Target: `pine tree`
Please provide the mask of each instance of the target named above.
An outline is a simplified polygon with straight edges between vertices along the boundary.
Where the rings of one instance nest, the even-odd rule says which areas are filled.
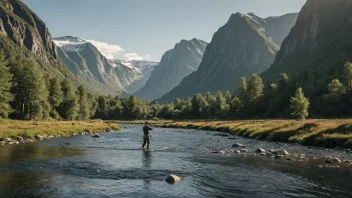
[[[334,93],[341,94],[345,93],[345,88],[343,84],[337,79],[335,79],[328,85],[328,89],[330,93]]]
[[[90,115],[89,103],[88,102],[87,96],[87,92],[83,85],[80,85],[78,88],[78,94],[79,110],[77,116],[78,120],[85,120],[89,119]]]
[[[352,63],[350,62],[346,62],[344,66],[344,77],[347,84],[347,86],[351,91],[352,87]]]
[[[226,116],[228,112],[230,107],[229,104],[226,103],[226,99],[223,96],[222,92],[218,91],[216,95],[215,110],[216,110],[215,115],[219,117],[224,117]]]
[[[230,104],[231,100],[232,100],[232,96],[230,92],[231,91],[226,91],[225,94],[225,96],[224,96],[226,100],[226,103],[229,104]]]
[[[11,82],[12,78],[12,74],[9,71],[8,63],[5,59],[4,53],[0,50],[0,118],[7,118],[8,116],[12,111],[10,104],[10,103],[13,99],[13,96],[10,91],[12,86]]]
[[[50,107],[48,107],[48,93],[47,89],[45,85],[45,80],[41,71],[38,65],[31,61],[27,60],[18,60],[18,62],[12,62],[11,71],[13,74],[13,81],[14,85],[11,91],[15,94],[14,106],[16,117],[22,119],[40,119],[47,118],[49,113]]]
[[[88,96],[89,109],[90,115],[89,117],[94,117],[95,113],[96,113],[98,106],[97,97],[95,95],[89,93],[87,94]]]
[[[53,78],[49,80],[48,85],[48,89],[49,95],[48,100],[51,107],[50,115],[55,119],[59,119],[60,117],[60,116],[57,111],[57,109],[63,100],[63,94],[60,82],[59,81],[57,78]]]
[[[233,114],[237,114],[243,106],[241,100],[237,97],[235,97],[231,100],[230,105],[231,111]]]
[[[79,106],[77,102],[78,99],[76,93],[75,88],[72,82],[66,79],[64,79],[61,84],[63,95],[63,100],[58,109],[59,115],[60,113],[61,117],[67,120],[74,120],[77,118],[77,114],[79,109]]]
[[[258,100],[262,95],[263,90],[264,86],[262,82],[262,80],[257,74],[253,74],[250,78],[248,82],[247,93],[248,91],[248,99],[250,103],[256,103]]]
[[[297,93],[296,91],[295,97],[292,97],[290,101],[291,103],[290,108],[291,106],[292,112],[292,116],[294,116],[296,118],[303,120],[309,115],[308,111],[309,105],[309,99],[305,97],[304,96],[304,92],[303,94],[302,88],[298,88]]]
[[[239,95],[239,99],[243,102],[247,102],[248,97],[247,92],[247,84],[245,76],[244,78],[243,76],[240,80]]]

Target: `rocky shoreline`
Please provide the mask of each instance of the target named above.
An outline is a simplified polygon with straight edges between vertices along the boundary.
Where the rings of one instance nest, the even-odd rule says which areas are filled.
[[[66,138],[74,136],[90,136],[93,138],[98,138],[102,137],[98,134],[100,133],[86,132],[81,132],[77,133],[73,133],[72,135],[66,136],[62,134],[54,135],[35,135],[34,138],[24,138],[20,136],[19,135],[16,139],[8,138],[4,138],[0,139],[0,144],[1,146],[8,145],[16,145],[20,144],[29,143],[46,140],[55,139]],[[111,130],[107,130],[103,132],[112,132]]]
[[[205,149],[207,152],[211,152],[212,154],[232,156],[230,155],[238,155],[246,157],[249,156],[255,156],[260,157],[271,158],[277,160],[284,160],[296,162],[303,162],[315,165],[320,168],[326,167],[327,168],[347,168],[352,169],[352,160],[345,157],[339,158],[335,156],[318,156],[313,154],[295,153],[291,153],[284,149],[272,149],[274,148],[266,149],[262,148],[252,149],[247,149],[245,145],[241,144],[242,143],[235,142],[230,149],[221,149],[217,150]],[[352,149],[345,149],[340,152],[352,153]],[[219,134],[214,134],[218,136],[224,136]],[[233,139],[232,137],[228,139]]]

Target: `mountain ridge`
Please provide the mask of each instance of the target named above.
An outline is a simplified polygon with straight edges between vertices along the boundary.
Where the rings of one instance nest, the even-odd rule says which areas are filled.
[[[259,22],[258,18],[254,19],[254,14],[249,15],[247,14],[236,13],[231,15],[228,21],[214,35],[204,54],[203,59],[198,70],[183,79],[179,85],[156,101],[163,103],[170,102],[177,98],[185,99],[197,93],[205,94],[207,92],[215,93],[217,91],[233,91],[238,87],[241,77],[248,77],[254,73],[260,74],[266,70],[273,63],[279,47],[274,41],[267,36],[262,28],[265,19],[261,19],[262,22]],[[286,26],[282,29],[284,34],[292,27]],[[291,15],[294,19],[297,15]],[[284,24],[281,20],[279,24]],[[282,37],[277,37],[278,40]]]
[[[140,98],[151,101],[160,97],[169,91],[180,83],[182,79],[191,73],[197,70],[203,56],[203,54],[208,43],[199,39],[194,38],[190,40],[183,39],[178,43],[176,43],[173,48],[164,53],[159,64],[152,73],[151,76],[146,83],[145,86],[135,93],[133,94]]]

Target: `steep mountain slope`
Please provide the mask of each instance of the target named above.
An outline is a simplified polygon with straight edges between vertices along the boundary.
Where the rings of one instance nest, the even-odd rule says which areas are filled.
[[[161,98],[158,101],[163,103],[172,101],[176,98],[186,98],[196,93],[201,93],[231,90],[232,91],[236,89],[242,76],[247,77],[254,73],[260,74],[270,66],[274,60],[276,53],[279,49],[278,45],[266,36],[260,24],[250,16],[238,13],[232,15],[226,24],[215,33],[210,44],[206,48],[203,58],[198,70],[194,72],[182,80],[181,84]]]
[[[297,20],[298,14],[299,13],[294,13],[286,14],[282,16],[276,17],[261,18],[257,16],[253,13],[249,13],[245,15],[253,20],[259,27],[259,30],[263,32],[266,36],[272,40],[280,47],[283,41],[289,33],[291,29],[295,24]]]
[[[281,48],[276,57],[275,61],[270,68],[262,75],[265,80],[275,80],[280,73],[286,73],[291,77],[295,76],[300,82],[300,84],[305,84],[317,88],[333,78],[341,74],[343,67],[345,61],[352,61],[352,17],[351,13],[352,7],[352,1],[348,0],[308,0],[302,9],[297,20],[296,24],[292,29],[290,33],[284,41]]]
[[[58,53],[56,47],[46,26],[42,20],[36,15],[24,4],[18,0],[0,0],[0,35],[2,42],[1,47],[7,50],[10,49],[15,49],[27,57],[35,61],[40,65],[42,69],[54,76],[56,76],[61,79],[67,77],[72,79],[78,81],[66,67],[58,58]]]
[[[147,80],[150,78],[151,74],[155,67],[159,63],[155,62],[138,60],[127,61],[119,60],[109,60],[111,64],[115,67],[115,71],[118,77],[123,84],[121,84],[125,87],[125,91],[129,93],[133,93],[137,91],[145,85]]]
[[[62,49],[59,52],[59,57],[77,77],[82,80],[87,82],[102,94],[121,94],[124,89],[123,84],[115,73],[115,69],[105,57],[99,52],[97,48],[90,43],[82,39],[69,36],[65,36],[67,37],[54,38],[54,42]]]
[[[99,60],[105,68],[98,68],[105,71],[106,73],[99,81],[93,78],[93,73],[86,69],[90,66],[79,56],[68,55],[64,50],[57,48],[44,22],[23,3],[19,0],[0,0],[0,48],[8,50],[13,49],[18,53],[38,63],[44,71],[48,72],[52,76],[58,77],[61,80],[65,78],[68,78],[74,81],[76,85],[83,84],[90,92],[101,94],[121,94],[123,89],[117,80],[110,75],[113,69],[108,67],[104,62],[108,62],[102,58]],[[106,83],[105,79],[109,79],[109,84]]]
[[[198,67],[202,59],[207,43],[201,40],[195,38],[189,41],[183,40],[175,45],[174,48],[166,52],[163,56],[159,65],[155,69],[151,75],[145,86],[135,93],[136,96],[143,99],[150,100],[150,101],[158,98],[165,94],[171,90],[180,83],[182,79],[198,69]]]

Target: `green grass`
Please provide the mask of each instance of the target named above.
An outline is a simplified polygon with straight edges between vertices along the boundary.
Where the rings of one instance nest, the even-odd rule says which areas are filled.
[[[64,136],[70,136],[75,133],[84,132],[97,132],[97,133],[106,131],[115,130],[120,130],[119,126],[115,123],[109,122],[104,122],[99,120],[85,121],[28,121],[6,120],[0,120],[0,139],[8,138],[12,138],[14,139],[20,136],[24,138],[32,138],[37,135],[58,135],[60,134]]]
[[[169,121],[154,123],[156,125],[160,127],[183,128],[190,128],[195,129],[228,132],[237,135],[260,140],[297,143],[312,146],[333,147],[352,148],[352,119],[331,120],[323,119],[315,119],[313,120],[298,121],[292,120],[252,120],[230,121],[212,121],[208,120],[190,121]]]

